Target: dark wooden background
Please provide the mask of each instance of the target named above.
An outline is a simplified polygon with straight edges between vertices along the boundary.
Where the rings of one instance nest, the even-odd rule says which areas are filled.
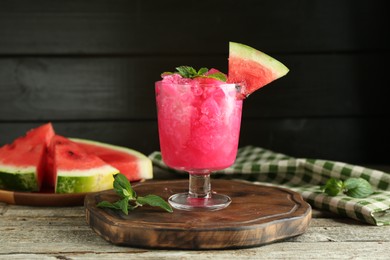
[[[228,42],[235,41],[247,44],[274,56],[290,68],[288,75],[256,92],[245,101],[240,146],[251,144],[296,156],[337,160],[361,164],[373,163],[384,164],[389,163],[389,90],[390,48],[389,11],[387,0],[271,0],[156,1],[146,0],[0,0],[0,144],[8,143],[29,129],[49,121],[53,122],[56,132],[66,136],[93,139],[134,148],[146,154],[159,149],[154,96],[154,83],[162,72],[183,65],[215,67],[227,72]]]

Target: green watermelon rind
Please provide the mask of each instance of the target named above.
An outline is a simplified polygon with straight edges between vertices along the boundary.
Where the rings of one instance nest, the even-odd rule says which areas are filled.
[[[139,162],[140,170],[141,174],[140,178],[145,179],[152,179],[153,177],[153,168],[152,161],[148,157],[141,153],[135,150],[126,147],[109,144],[97,141],[87,139],[75,138],[68,138],[71,140],[77,143],[82,143],[94,145],[103,147],[117,151],[123,152],[134,156],[138,158]]]
[[[283,76],[287,74],[289,70],[286,66],[277,60],[270,56],[264,53],[249,46],[239,43],[233,42],[229,42],[229,57],[238,57],[242,59],[251,60],[263,65],[272,71],[275,75],[275,79]]]
[[[113,185],[114,175],[120,172],[116,169],[108,165],[103,166],[86,170],[59,170],[57,173],[57,178],[55,190],[56,193],[78,193],[93,192],[112,189]]]
[[[3,189],[19,191],[39,191],[39,186],[37,180],[37,172],[35,167],[19,167],[7,166],[1,165],[0,170],[0,189]]]

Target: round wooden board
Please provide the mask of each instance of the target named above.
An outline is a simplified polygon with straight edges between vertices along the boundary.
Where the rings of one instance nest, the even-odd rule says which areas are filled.
[[[303,200],[300,194],[290,190],[237,181],[212,179],[212,190],[229,195],[232,199],[231,205],[224,209],[217,211],[186,211],[176,210],[172,213],[166,212],[159,208],[144,206],[133,211],[126,215],[117,210],[97,208],[96,204],[103,200],[113,202],[119,199],[113,190],[87,194],[84,202],[87,222],[96,233],[113,244],[137,247],[184,249],[214,249],[241,248],[258,246],[302,234],[307,230],[311,217],[311,206]],[[147,181],[133,186],[139,196],[150,194],[158,195],[166,199],[174,193],[186,191],[188,187],[188,180],[173,180],[171,181]]]

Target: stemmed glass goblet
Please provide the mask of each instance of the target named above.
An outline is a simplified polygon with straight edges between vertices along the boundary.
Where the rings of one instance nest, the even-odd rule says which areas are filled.
[[[224,169],[234,164],[238,146],[243,100],[237,97],[238,91],[235,84],[228,84],[217,80],[207,84],[193,79],[182,84],[162,80],[155,83],[160,147],[164,163],[172,168],[189,172],[189,188],[188,192],[175,194],[170,197],[168,201],[174,208],[184,210],[218,210],[226,207],[232,202],[229,196],[213,192],[211,189],[210,174],[215,171]]]

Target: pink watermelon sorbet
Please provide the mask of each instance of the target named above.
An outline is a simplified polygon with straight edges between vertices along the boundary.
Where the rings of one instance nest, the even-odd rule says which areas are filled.
[[[235,84],[230,84],[211,78],[202,78],[188,79],[175,74],[164,77],[162,81],[156,82],[156,95],[160,144],[163,160],[167,165],[174,168],[188,171],[194,174],[207,174],[213,171],[226,168],[233,164],[237,152],[240,128],[242,108],[242,100],[237,100],[237,90]],[[214,72],[210,69],[209,73]]]

